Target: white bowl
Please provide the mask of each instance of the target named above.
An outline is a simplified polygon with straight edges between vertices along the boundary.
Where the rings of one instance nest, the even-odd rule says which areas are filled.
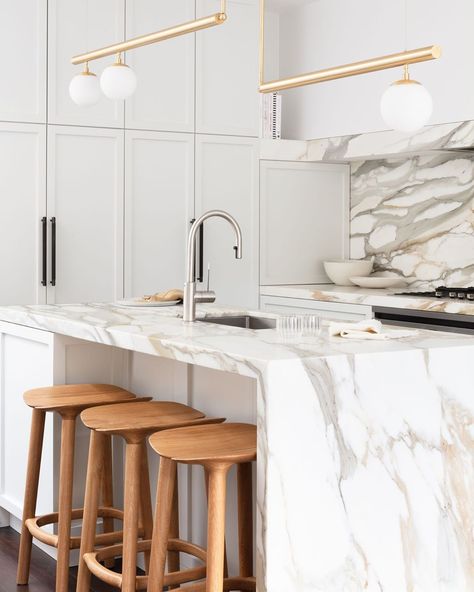
[[[393,288],[406,286],[406,282],[400,278],[394,277],[372,276],[365,276],[363,277],[350,277],[351,281],[356,285],[364,288],[383,289],[389,288]]]
[[[367,276],[371,273],[373,266],[373,260],[333,260],[324,262],[324,268],[327,275],[334,284],[344,286],[349,286],[354,285],[349,278],[354,277]]]

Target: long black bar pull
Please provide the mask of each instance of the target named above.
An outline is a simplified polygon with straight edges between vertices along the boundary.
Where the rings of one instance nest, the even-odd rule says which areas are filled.
[[[198,251],[197,255],[198,261],[195,260],[194,264],[195,268],[195,281],[200,282],[204,282],[204,226],[202,223],[199,230],[199,238]],[[195,217],[189,221],[191,225],[196,221]]]
[[[51,239],[51,280],[50,282],[52,286],[56,286],[56,217],[53,217],[50,219],[51,223],[52,236]]]
[[[42,276],[41,285],[46,286],[47,284],[47,218],[43,216],[41,220],[42,228]]]

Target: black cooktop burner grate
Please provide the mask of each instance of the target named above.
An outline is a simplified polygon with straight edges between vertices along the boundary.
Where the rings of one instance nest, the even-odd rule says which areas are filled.
[[[474,301],[474,287],[450,287],[440,286],[432,291],[421,291],[401,292],[396,295],[399,295],[429,297]]]

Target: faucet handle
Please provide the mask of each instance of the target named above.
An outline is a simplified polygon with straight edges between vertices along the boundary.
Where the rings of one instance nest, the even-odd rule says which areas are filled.
[[[196,290],[194,299],[196,303],[211,303],[215,302],[216,298],[216,295],[214,291],[210,290],[205,290],[207,291],[197,291]]]

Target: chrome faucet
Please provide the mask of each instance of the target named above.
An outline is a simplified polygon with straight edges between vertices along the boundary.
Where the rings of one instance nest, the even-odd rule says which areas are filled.
[[[212,292],[201,292],[196,290],[195,271],[195,263],[196,235],[199,228],[206,220],[212,217],[219,217],[228,221],[234,229],[237,243],[234,247],[236,259],[241,259],[242,255],[241,250],[242,236],[240,227],[236,220],[227,212],[219,210],[212,210],[205,213],[194,221],[189,233],[187,248],[187,263],[186,282],[184,286],[183,313],[183,321],[187,322],[191,322],[195,321],[195,307],[196,301],[205,302],[215,302],[215,294]]]

